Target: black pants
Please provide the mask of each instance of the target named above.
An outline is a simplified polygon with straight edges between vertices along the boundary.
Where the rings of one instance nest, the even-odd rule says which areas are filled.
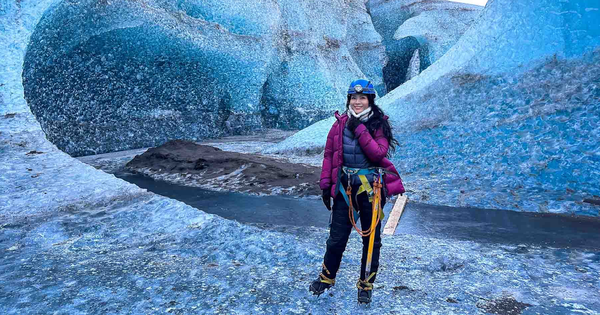
[[[324,259],[324,266],[322,273],[329,278],[334,279],[340,266],[342,256],[349,238],[349,236],[353,229],[349,216],[349,208],[344,199],[341,193],[338,192],[334,200],[332,211],[332,220],[330,228],[330,235],[327,241],[327,247]],[[361,226],[362,231],[370,228],[372,217],[372,204],[370,203],[366,191],[356,196],[359,186],[352,186],[352,197],[353,207],[359,210]],[[381,243],[381,221],[376,227],[372,259],[371,272],[377,272],[379,266],[379,262]],[[360,279],[365,281],[365,274],[369,237],[362,237],[363,247],[361,265]],[[385,197],[382,192],[381,205],[382,209],[385,204]],[[372,283],[375,281],[375,276],[368,281]]]

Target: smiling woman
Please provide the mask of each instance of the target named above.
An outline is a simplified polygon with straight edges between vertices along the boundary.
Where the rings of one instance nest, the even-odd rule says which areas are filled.
[[[381,244],[381,228],[380,215],[388,196],[404,193],[404,188],[398,173],[392,163],[386,158],[398,143],[393,137],[387,118],[374,102],[375,89],[369,80],[356,80],[351,83],[347,93],[347,113],[341,114],[335,113],[336,121],[331,128],[327,138],[319,187],[323,190],[322,198],[326,208],[331,211],[330,237],[327,241],[327,248],[319,277],[310,284],[309,289],[314,295],[319,295],[334,285],[337,272],[353,225],[362,237],[363,247],[361,271],[357,285],[359,303],[371,303],[373,286],[379,265],[379,256]],[[359,217],[362,231],[355,226]],[[330,204],[333,197],[333,206]]]

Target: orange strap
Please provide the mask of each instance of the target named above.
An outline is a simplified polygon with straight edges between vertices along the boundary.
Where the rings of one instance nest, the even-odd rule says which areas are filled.
[[[372,211],[377,211],[377,218],[375,224],[372,223],[370,228],[364,231],[358,228],[355,221],[353,213],[352,195],[351,193],[352,191],[351,186],[349,183],[346,189],[346,193],[349,197],[349,217],[352,224],[354,228],[358,233],[359,235],[364,237],[369,236],[375,231],[378,224],[381,218],[380,214],[381,202],[381,190],[382,186],[379,182],[377,178],[373,185],[374,196],[372,201],[373,206]]]

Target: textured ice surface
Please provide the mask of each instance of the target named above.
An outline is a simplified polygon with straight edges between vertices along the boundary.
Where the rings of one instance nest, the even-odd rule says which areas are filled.
[[[401,145],[393,159],[402,174],[411,198],[435,204],[460,205],[541,212],[555,212],[598,215],[598,207],[583,203],[583,199],[600,197],[600,149],[596,141],[600,136],[600,85],[600,68],[598,64],[600,57],[600,12],[598,2],[590,1],[557,2],[540,0],[528,3],[500,0],[489,1],[480,18],[443,57],[419,75],[380,99],[379,103],[390,117]],[[306,129],[271,149],[280,152],[293,151],[300,152],[305,148],[316,150],[323,148],[330,119]]]
[[[394,40],[401,40],[406,37],[415,37],[421,46],[417,49],[423,54],[426,54],[423,59],[427,66],[433,63],[449,50],[458,40],[461,36],[480,14],[480,10],[476,9],[471,10],[464,7],[452,7],[439,6],[442,8],[428,8],[429,10],[416,13],[413,11],[412,17],[404,22],[394,33]]]
[[[373,19],[374,26],[385,40],[392,39],[399,28],[408,20],[424,13],[435,19],[434,15],[439,14],[441,19],[447,18],[456,19],[460,19],[453,21],[445,21],[461,24],[463,23],[462,19],[473,21],[472,15],[478,15],[481,11],[483,7],[474,5],[440,0],[431,0],[427,1],[421,0],[399,0],[395,1],[381,0],[369,0],[368,7]],[[427,28],[437,29],[437,25],[428,25]],[[458,25],[448,25],[448,27],[454,28]],[[440,38],[437,40],[451,40],[448,38],[444,39]],[[437,30],[441,32],[446,30]]]
[[[384,95],[387,91],[383,79],[383,67],[387,62],[386,49],[382,43],[382,37],[374,28],[370,15],[366,11],[365,0],[352,0],[349,5],[352,9],[349,12],[348,18],[347,40],[346,44],[350,50],[350,54],[353,60],[371,82],[379,95]]]
[[[323,151],[325,145],[327,134],[331,128],[332,124],[335,122],[335,118],[331,118],[325,119],[314,124],[309,127],[299,131],[297,133],[281,142],[264,149],[263,153],[284,153],[307,154],[313,153],[315,151]]]
[[[318,299],[308,295],[307,286],[319,270],[325,245],[326,230],[310,229],[298,235],[271,232],[245,226],[210,215],[176,201],[154,195],[73,159],[48,141],[24,100],[21,75],[26,43],[42,13],[56,2],[49,0],[0,1],[0,55],[3,61],[0,80],[0,237],[0,314],[64,313],[238,313],[354,313],[364,311],[355,304],[355,283],[359,267],[359,238],[353,233],[332,296],[326,295]],[[383,238],[381,270],[375,289],[375,301],[368,311],[376,313],[432,313],[451,314],[482,313],[477,305],[509,296],[531,306],[526,311],[542,314],[599,314],[600,258],[598,253],[581,250],[484,245],[471,242],[444,240],[414,236]]]
[[[417,50],[419,49],[415,50],[412,57],[411,57],[406,75],[406,81],[407,81],[418,75],[421,71],[421,66],[419,50]]]
[[[388,58],[388,62],[383,70],[384,77],[388,91],[392,90],[401,84],[405,82],[411,59],[414,55],[415,51],[419,51],[419,71],[423,70],[440,58],[461,36],[480,14],[482,7],[461,3],[455,3],[443,0],[402,0],[398,1],[376,0],[370,0],[368,4],[375,29],[382,35]]]
[[[350,81],[368,75],[378,87],[382,87],[382,72],[385,55],[379,34],[374,30],[363,0],[318,2],[276,1],[257,1],[249,5],[239,1],[125,1],[63,1],[50,8],[35,28],[26,54],[23,74],[26,99],[50,140],[62,150],[73,155],[81,155],[152,146],[177,138],[196,139],[228,133],[237,134],[261,127],[301,128],[330,114],[333,107],[345,101],[343,93]]]
[[[327,231],[315,228],[298,236],[260,230],[209,216],[197,217],[198,211],[160,198],[147,196],[143,203],[116,205],[85,211],[59,213],[51,218],[13,223],[0,229],[0,248],[3,252],[0,267],[0,311],[7,313],[61,312],[124,313],[192,312],[353,314],[362,310],[355,302],[355,284],[359,267],[360,241],[356,234],[352,234],[334,289],[318,299],[308,295],[307,284],[315,277],[322,258]],[[427,237],[407,236],[383,238],[381,273],[375,286],[375,302],[368,308],[371,312],[412,314],[423,313],[464,314],[485,313],[477,308],[493,300],[508,297],[532,305],[526,310],[532,313],[559,314],[579,311],[585,314],[598,314],[600,262],[599,254],[577,250],[553,249],[522,246],[493,246],[461,241],[446,241]]]

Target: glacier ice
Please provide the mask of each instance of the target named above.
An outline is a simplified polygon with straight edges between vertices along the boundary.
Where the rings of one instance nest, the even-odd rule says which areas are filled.
[[[0,5],[0,101],[0,284],[0,313],[7,314],[49,313],[193,313],[197,312],[350,314],[365,311],[355,305],[355,281],[359,267],[360,239],[353,233],[332,297],[328,295],[316,300],[306,292],[307,283],[317,274],[321,262],[327,231],[314,228],[299,236],[262,230],[219,218],[176,201],[155,195],[77,161],[49,141],[25,101],[22,78],[25,50],[32,32],[46,10],[60,4],[60,0],[1,0]],[[595,314],[600,310],[600,254],[584,250],[557,249],[532,246],[525,252],[510,247],[407,235],[402,237],[385,237],[383,241],[381,271],[375,289],[375,301],[369,310],[380,313],[429,313],[460,314],[481,312],[477,303],[508,296],[531,305],[526,311],[542,314],[584,312]],[[151,115],[169,115],[158,110]],[[446,302],[451,298],[459,303]]]
[[[301,128],[328,115],[333,105],[344,101],[343,91],[351,80],[368,74],[378,86],[382,86],[383,48],[380,37],[373,28],[363,1],[299,3],[287,0],[254,2],[249,7],[237,1],[180,1],[173,3],[166,1],[62,1],[51,7],[36,27],[29,42],[25,59],[23,81],[27,101],[49,139],[65,152],[76,156],[157,145],[175,138],[195,139],[219,136],[225,132],[240,133],[263,127]]]
[[[370,80],[379,95],[384,95],[387,91],[383,78],[383,67],[387,62],[387,58],[381,36],[374,28],[371,15],[366,13],[365,1],[354,1],[349,4],[353,8],[347,18],[352,23],[349,23],[346,37],[351,56],[354,61],[362,71],[365,77]]]
[[[436,204],[473,206],[487,208],[598,215],[598,207],[582,202],[587,198],[600,196],[598,178],[600,163],[598,146],[600,105],[598,80],[600,76],[600,69],[597,64],[600,59],[600,12],[597,2],[583,1],[558,2],[541,0],[525,3],[502,0],[489,1],[481,16],[446,54],[419,75],[382,97],[378,102],[389,116],[401,145],[393,159],[403,176],[412,199]],[[327,129],[324,120],[268,150],[272,152],[301,151],[308,146],[313,151],[324,146]]]
[[[419,73],[437,60],[451,47],[457,42],[460,37],[481,13],[482,7],[468,4],[451,2],[443,0],[430,1],[410,0],[391,1],[381,0],[371,0],[368,5],[375,29],[382,35],[388,61],[383,69],[384,79],[389,92],[405,82],[410,66],[410,61],[417,50],[419,54]]]
[[[407,81],[418,75],[421,71],[420,70],[420,56],[419,51],[418,49],[414,51],[413,55],[410,60],[406,76],[406,81]]]
[[[417,14],[413,13],[414,16],[404,22],[396,31],[393,38],[397,41],[407,37],[412,37],[416,39],[420,45],[418,49],[421,53],[425,53],[424,59],[427,64],[422,67],[424,68],[437,60],[456,43],[461,36],[480,14],[479,9],[468,10],[464,8],[459,8],[452,7],[448,8],[421,12]]]

